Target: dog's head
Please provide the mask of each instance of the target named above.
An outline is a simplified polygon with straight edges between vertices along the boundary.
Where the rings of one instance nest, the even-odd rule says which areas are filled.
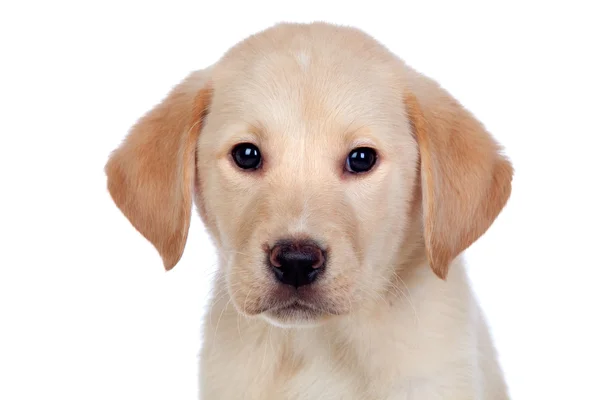
[[[423,257],[439,277],[445,280],[450,262],[487,230],[506,203],[511,191],[512,167],[483,126],[439,85],[404,64],[376,41],[358,30],[319,23],[311,24],[281,24],[242,41],[209,69],[192,73],[134,126],[125,141],[112,155],[106,167],[110,195],[128,219],[157,248],[167,269],[174,267],[183,253],[194,201],[219,250],[228,291],[238,310],[247,315],[260,315],[279,325],[317,322],[328,316],[345,313],[381,297],[400,268]]]

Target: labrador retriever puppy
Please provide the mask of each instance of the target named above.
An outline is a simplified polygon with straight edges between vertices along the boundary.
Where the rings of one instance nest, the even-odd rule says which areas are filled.
[[[105,166],[109,192],[118,207],[136,229],[156,247],[168,271],[180,261],[186,243],[193,201],[214,242],[220,260],[214,294],[205,322],[205,336],[201,359],[201,398],[206,400],[275,399],[365,400],[508,399],[508,394],[486,323],[471,290],[460,254],[487,231],[510,197],[513,168],[500,147],[478,120],[436,82],[413,69],[361,30],[324,23],[274,25],[240,42],[209,68],[191,73],[160,103],[139,120]]]

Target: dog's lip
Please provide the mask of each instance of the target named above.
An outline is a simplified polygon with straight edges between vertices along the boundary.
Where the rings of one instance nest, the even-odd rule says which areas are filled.
[[[287,310],[292,311],[307,311],[316,312],[321,310],[312,305],[297,299],[281,304],[271,307],[268,311],[283,311]]]

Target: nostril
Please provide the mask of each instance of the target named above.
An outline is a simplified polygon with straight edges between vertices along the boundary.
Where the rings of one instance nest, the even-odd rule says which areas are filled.
[[[277,245],[271,250],[270,255],[270,261],[271,265],[277,267],[281,267],[282,265],[280,258],[282,253],[281,248],[282,250],[281,246]]]
[[[319,247],[313,246],[304,246],[300,251],[300,259],[304,258],[310,264],[313,269],[318,269],[322,267],[324,263],[325,259],[323,252]]]
[[[302,242],[289,241],[279,243],[272,248],[269,254],[269,260],[276,278],[283,283],[298,287],[312,283],[324,266],[326,257],[324,251],[319,247],[313,243],[304,241]]]

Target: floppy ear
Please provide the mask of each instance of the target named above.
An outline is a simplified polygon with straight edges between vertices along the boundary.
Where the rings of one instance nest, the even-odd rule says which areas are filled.
[[[203,118],[207,111],[212,93],[208,85],[205,71],[196,71],[189,75],[169,93],[165,99],[140,119],[132,128],[123,143],[111,155],[105,167],[108,180],[108,189],[115,203],[136,229],[155,246],[162,258],[166,269],[172,269],[182,256],[190,223],[195,170],[195,149]]]
[[[479,121],[448,93],[431,79],[412,71],[413,77],[404,97],[405,105],[419,146],[425,241],[428,261],[435,274],[442,279],[446,278],[450,263],[464,250],[486,232],[505,205],[510,195],[513,170],[511,163],[501,154],[501,148]]]

